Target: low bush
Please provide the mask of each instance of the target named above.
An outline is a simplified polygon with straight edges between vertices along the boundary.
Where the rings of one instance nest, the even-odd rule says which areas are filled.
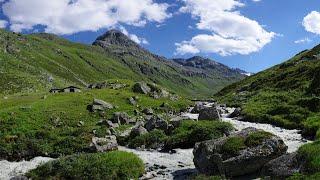
[[[130,140],[129,141],[129,147],[131,148],[135,148],[145,146],[145,148],[151,148],[156,149],[158,148],[160,144],[162,144],[166,141],[167,137],[163,131],[161,130],[154,130],[149,133],[139,136],[136,137]]]
[[[245,143],[245,139],[241,137],[231,137],[226,140],[226,141],[223,145],[221,150],[225,155],[229,155],[233,156],[238,155],[239,151],[245,149],[246,147]]]
[[[254,132],[249,135],[245,140],[245,142],[244,142],[246,146],[251,147],[257,146],[261,144],[264,140],[269,138],[273,136],[274,135],[268,132],[262,131],[256,131],[258,132]]]
[[[47,163],[27,173],[27,176],[32,179],[37,180],[44,179],[44,177],[47,179],[78,179],[89,180],[112,179],[136,179],[141,176],[144,172],[144,165],[142,161],[135,155],[131,153],[124,152],[118,151],[113,152],[105,153],[88,154],[84,154],[69,156],[53,161]]]
[[[191,121],[187,120],[189,121],[183,121],[181,125],[176,129],[173,132],[166,142],[166,148],[170,149],[179,148],[193,148],[195,144],[195,143],[203,141],[222,137],[225,134],[229,134],[230,132],[233,128],[231,124],[225,122],[217,121]]]
[[[305,168],[307,171],[307,173],[311,174],[315,173],[320,172],[320,141],[316,141],[316,142],[304,145],[298,151],[299,156],[306,160]]]

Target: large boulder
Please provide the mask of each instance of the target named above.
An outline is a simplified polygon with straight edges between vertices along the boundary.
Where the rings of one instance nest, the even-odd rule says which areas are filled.
[[[169,130],[168,129],[168,122],[166,121],[162,118],[158,116],[151,116],[151,118],[150,116],[148,120],[147,118],[147,121],[145,125],[145,127],[149,132],[155,129],[159,129],[165,131]]]
[[[228,115],[228,118],[232,118],[239,117],[241,114],[241,108],[236,108],[232,113]]]
[[[106,152],[116,150],[118,150],[118,145],[117,141],[116,136],[107,136],[104,138],[93,137],[92,140],[91,146],[94,152]]]
[[[269,176],[273,178],[282,179],[284,179],[297,173],[299,173],[302,171],[304,162],[298,155],[298,153],[294,152],[296,153],[289,153],[281,156],[273,160],[272,160],[266,164],[265,165],[262,170],[262,175],[265,176]]]
[[[90,110],[92,112],[104,111],[109,109],[113,109],[115,107],[112,104],[99,99],[94,99],[92,104],[88,106],[88,110]]]
[[[130,137],[131,138],[135,138],[135,137],[143,135],[148,133],[148,131],[141,125],[139,125],[135,127],[131,130]]]
[[[147,108],[145,109],[141,112],[147,115],[153,115],[154,113],[153,109],[151,108]]]
[[[198,120],[218,120],[220,119],[220,115],[216,107],[209,107],[207,108],[201,109],[199,113],[199,117]]]
[[[205,105],[205,103],[203,102],[197,102],[194,107],[191,111],[191,113],[197,114],[201,112],[200,111],[206,108]]]
[[[200,173],[211,175],[224,175],[228,177],[232,177],[246,175],[254,173],[260,170],[267,163],[271,160],[283,155],[287,151],[287,147],[284,143],[283,140],[276,136],[254,128],[248,128],[230,136],[203,142],[196,144],[193,152],[194,156],[194,163]],[[265,136],[261,136],[264,134],[269,134]]]
[[[114,123],[117,123],[123,125],[127,124],[134,123],[134,122],[127,113],[123,112],[116,112],[115,114],[114,112],[112,119],[110,120]]]
[[[133,87],[133,92],[143,94],[149,94],[151,92],[151,88],[144,82],[140,82],[136,83]]]

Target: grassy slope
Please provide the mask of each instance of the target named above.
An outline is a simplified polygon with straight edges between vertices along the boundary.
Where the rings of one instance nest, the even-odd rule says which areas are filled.
[[[304,134],[313,137],[320,126],[320,93],[319,95],[320,81],[320,62],[319,58],[320,52],[320,46],[314,47],[314,49],[302,52],[297,55],[290,60],[286,62],[266,70],[255,75],[225,88],[214,96],[219,100],[234,106],[241,106],[243,110],[242,114],[245,116],[246,120],[260,122],[270,123],[289,128],[300,128],[304,130]]]
[[[209,96],[221,89],[224,86],[242,78],[243,77],[233,77],[229,78],[223,77],[219,74],[213,74],[208,77],[194,76],[190,76],[184,75],[180,68],[172,65],[165,61],[156,61],[148,56],[144,57],[136,57],[132,55],[119,56],[113,53],[106,51],[99,47],[73,43],[53,35],[45,34],[22,35],[0,30],[0,74],[2,78],[0,80],[0,95],[19,93],[45,92],[53,87],[62,87],[70,85],[84,86],[85,84],[92,83],[109,79],[129,79],[134,81],[138,81],[142,80],[155,82],[177,93],[193,97],[200,97]],[[141,68],[145,68],[148,72],[141,72]],[[53,77],[55,81],[50,81]]]
[[[148,96],[132,93],[131,86],[121,90],[110,90],[110,89],[86,91],[74,94],[40,94],[20,95],[8,96],[8,100],[1,100],[0,107],[0,158],[10,159],[31,158],[35,156],[40,155],[56,157],[62,155],[68,155],[73,153],[86,151],[91,141],[93,134],[93,130],[100,132],[107,131],[102,127],[98,126],[97,123],[100,119],[99,115],[90,113],[86,110],[87,106],[96,98],[108,101],[119,108],[108,111],[106,115],[109,119],[114,112],[126,112],[131,116],[135,109],[139,109],[129,104],[128,98],[134,96],[139,96],[139,103],[140,109],[150,107],[154,109],[159,108],[162,103],[168,103],[168,105],[177,111],[189,105],[189,101],[182,99],[176,101],[172,101],[168,99],[154,99]],[[83,121],[85,125],[78,127],[79,121]],[[128,80],[126,83],[132,85]],[[46,99],[41,98],[46,95]]]

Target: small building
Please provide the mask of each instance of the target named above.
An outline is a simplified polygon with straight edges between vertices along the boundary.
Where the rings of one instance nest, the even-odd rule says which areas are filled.
[[[69,87],[64,88],[63,87],[62,92],[71,93],[76,93],[81,92],[81,89],[77,87],[73,86],[69,86]]]
[[[55,93],[60,93],[62,91],[60,90],[62,89],[54,88],[49,91],[49,92],[54,94]]]
[[[54,88],[49,91],[51,93],[76,93],[81,92],[81,89],[77,87],[73,86],[71,86],[64,88],[60,89],[58,88]]]

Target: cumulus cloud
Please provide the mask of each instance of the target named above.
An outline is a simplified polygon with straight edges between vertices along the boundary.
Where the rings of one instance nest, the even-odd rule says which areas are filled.
[[[6,15],[10,22],[10,27],[12,31],[32,30],[35,26],[40,25],[45,26],[45,32],[59,34],[71,34],[83,31],[96,31],[102,28],[106,28],[121,24],[126,24],[136,26],[143,26],[149,22],[154,22],[161,23],[167,18],[171,17],[171,14],[167,12],[169,5],[165,3],[157,3],[152,0],[70,0],[54,0],[50,1],[38,0],[9,0],[8,2],[4,3],[2,7],[4,15]]]
[[[0,20],[0,28],[6,28],[6,27],[8,23],[8,22],[4,20]]]
[[[177,48],[176,53],[179,54],[185,54],[190,53],[192,54],[201,52],[210,53],[217,53],[223,56],[238,54],[246,55],[260,50],[267,44],[271,42],[276,35],[274,32],[268,32],[258,22],[243,16],[239,11],[235,10],[246,5],[236,0],[217,0],[213,1],[209,0],[180,0],[185,4],[180,10],[180,12],[189,13],[195,18],[200,21],[196,24],[197,29],[211,32],[207,34],[200,34],[194,37],[189,41],[184,41],[180,43],[176,43]]]
[[[130,38],[130,39],[138,44],[149,44],[149,42],[144,38],[138,37],[138,36],[134,34],[130,34],[126,29],[125,27],[121,26],[119,28],[121,32]]]
[[[303,25],[306,31],[320,35],[320,13],[316,11],[313,11],[310,13],[305,17],[304,16]]]
[[[301,44],[308,43],[312,42],[312,40],[308,38],[301,38],[303,39],[299,39],[293,42],[296,44]]]

